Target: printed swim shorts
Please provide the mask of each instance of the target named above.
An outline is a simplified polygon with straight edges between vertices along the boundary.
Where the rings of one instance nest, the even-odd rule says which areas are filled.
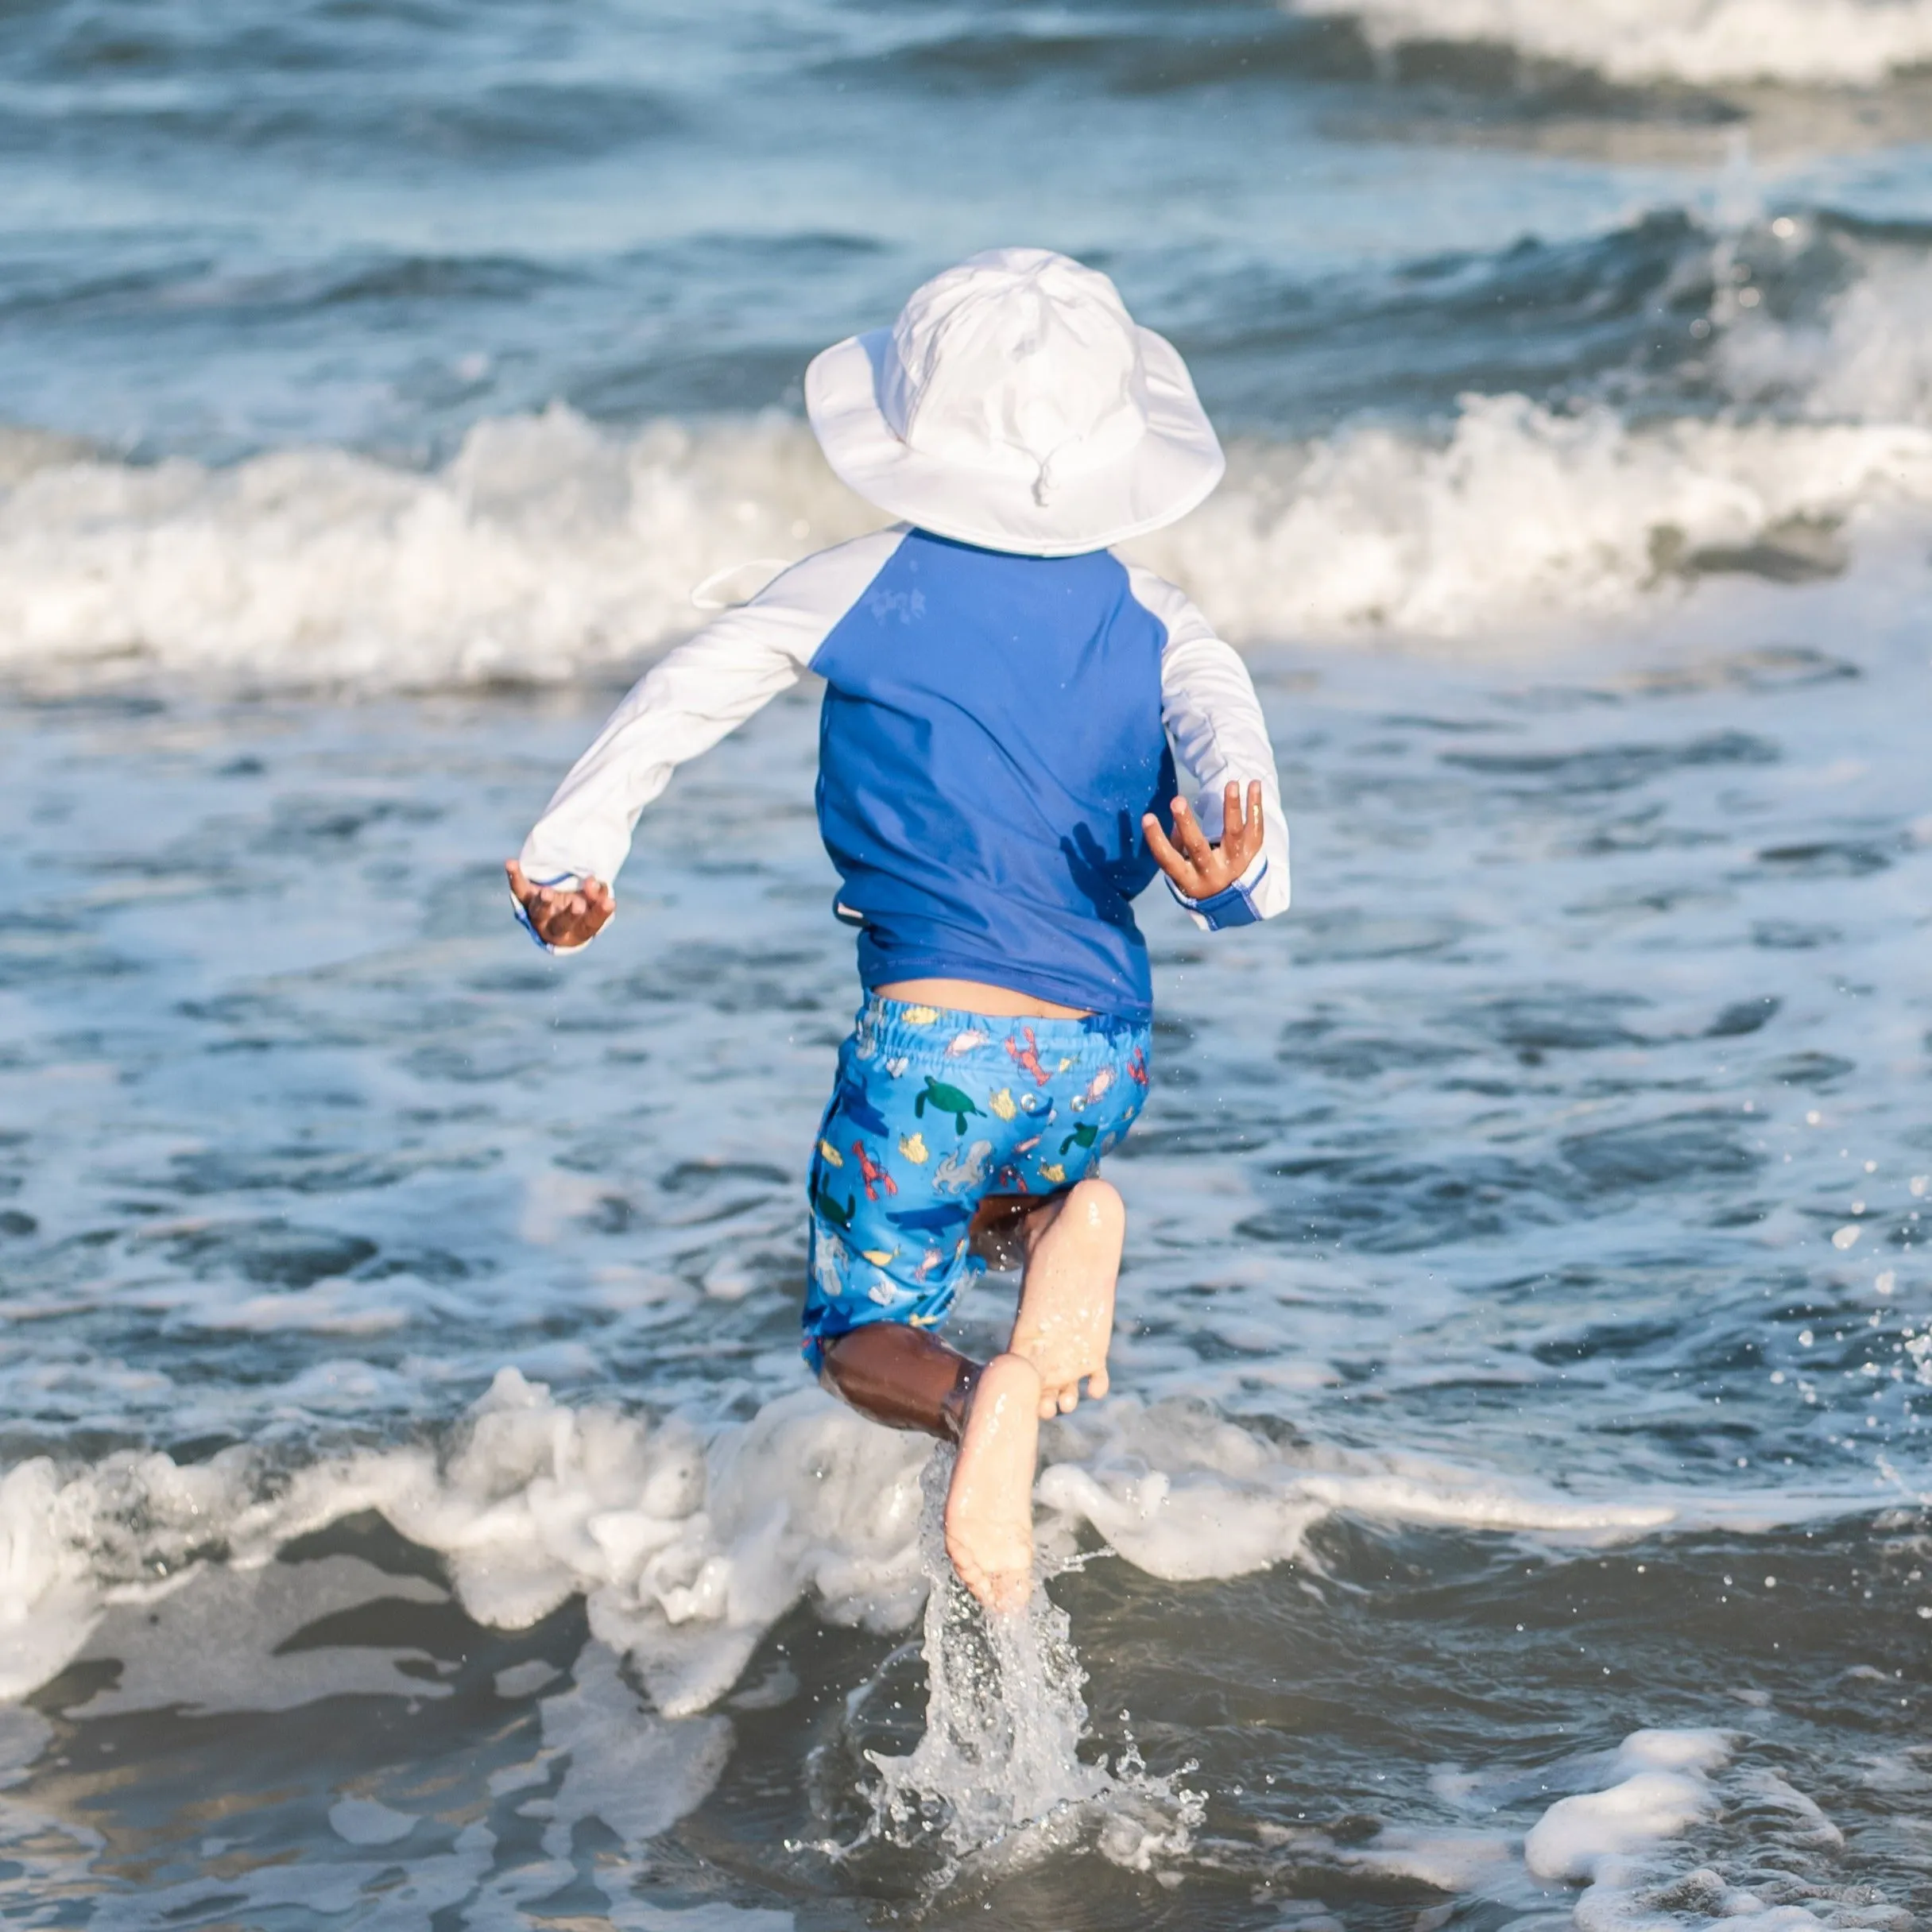
[[[1099,1015],[1078,1019],[1005,1019],[912,1005],[872,995],[839,1053],[836,1087],[822,1123],[810,1171],[810,1269],[803,1317],[805,1357],[816,1371],[823,1342],[869,1322],[894,1322],[931,1327],[944,1319],[964,1279],[985,1265],[969,1252],[968,1229],[977,1206],[989,1196],[1051,1195],[1085,1179],[1125,1136],[1148,1093],[1150,1033],[1145,1024]]]

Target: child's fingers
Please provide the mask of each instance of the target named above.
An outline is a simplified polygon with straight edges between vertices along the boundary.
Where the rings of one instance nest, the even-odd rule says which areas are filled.
[[[548,934],[552,943],[572,944],[580,942],[588,912],[587,904],[581,892],[557,892],[552,894],[550,908],[552,931]]]
[[[1184,799],[1176,798],[1172,803],[1176,837],[1189,861],[1198,872],[1206,873],[1213,866],[1214,850]]]
[[[1186,891],[1189,888],[1194,869],[1170,842],[1157,819],[1152,813],[1144,815],[1143,830],[1150,852],[1163,873]]]
[[[1229,780],[1224,788],[1222,847],[1225,850],[1231,842],[1237,843],[1245,837],[1246,829],[1242,806],[1241,786],[1237,781]]]
[[[1230,879],[1237,878],[1264,846],[1263,790],[1257,781],[1250,784],[1245,812],[1238,803],[1238,787],[1231,782],[1227,788],[1228,807],[1220,853]]]
[[[1224,788],[1222,834],[1217,850],[1225,879],[1230,881],[1239,876],[1252,850],[1252,834],[1248,819],[1244,811],[1239,781],[1229,780]]]
[[[1264,845],[1264,792],[1261,782],[1252,781],[1249,788],[1247,807],[1242,828],[1244,864],[1259,853]]]

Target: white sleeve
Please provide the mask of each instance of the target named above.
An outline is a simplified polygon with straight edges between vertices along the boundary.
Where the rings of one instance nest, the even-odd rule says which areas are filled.
[[[540,885],[575,887],[587,877],[612,883],[625,860],[638,815],[664,789],[676,767],[704,752],[796,681],[830,632],[862,595],[904,536],[903,527],[880,532],[817,554],[784,571],[749,602],[725,613],[652,667],[620,703],[595,741],[571,768],[525,842],[519,860],[528,878]]]
[[[1225,784],[1262,782],[1264,804],[1264,846],[1237,881],[1210,900],[1195,901],[1170,885],[1170,890],[1199,926],[1211,930],[1272,917],[1287,909],[1290,903],[1289,838],[1272,743],[1248,668],[1237,651],[1215,634],[1202,614],[1178,588],[1140,567],[1129,566],[1129,587],[1133,597],[1166,625],[1167,637],[1162,660],[1163,722],[1196,815],[1210,839],[1221,836]]]

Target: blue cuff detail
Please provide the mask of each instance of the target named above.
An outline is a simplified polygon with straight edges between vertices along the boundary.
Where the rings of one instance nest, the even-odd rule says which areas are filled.
[[[1259,923],[1264,916],[1256,908],[1253,895],[1267,874],[1268,860],[1264,853],[1248,877],[1210,897],[1198,900],[1190,898],[1169,883],[1174,896],[1202,928],[1213,931]]]
[[[1195,902],[1192,908],[1207,921],[1210,930],[1220,930],[1259,922],[1261,916],[1256,911],[1249,891],[1237,884],[1206,900]]]

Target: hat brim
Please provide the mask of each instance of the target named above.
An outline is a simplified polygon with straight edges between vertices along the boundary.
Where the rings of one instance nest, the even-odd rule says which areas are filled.
[[[1043,505],[1024,477],[944,462],[912,448],[895,434],[880,409],[878,371],[891,335],[885,328],[842,340],[814,358],[805,375],[805,401],[811,425],[834,472],[868,502],[935,534],[982,548],[1041,556],[1071,556],[1098,549],[1171,524],[1202,502],[1224,474],[1225,459],[1179,354],[1164,337],[1137,327],[1148,396],[1148,421],[1144,436],[1121,460],[1055,486]]]

